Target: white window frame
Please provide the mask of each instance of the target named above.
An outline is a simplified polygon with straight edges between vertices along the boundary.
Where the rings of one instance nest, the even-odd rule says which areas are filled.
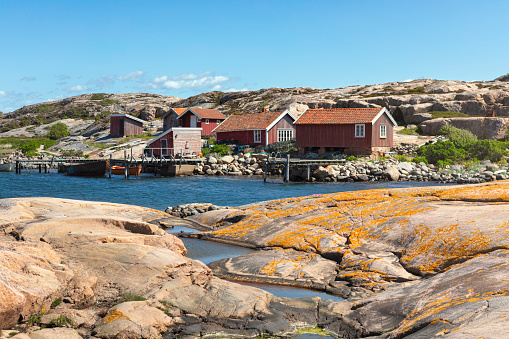
[[[261,143],[261,137],[262,131],[260,130],[254,130],[254,143]]]
[[[355,138],[364,138],[365,136],[365,124],[355,124]]]
[[[277,132],[277,142],[280,142],[289,140],[293,138],[293,129],[278,129]]]
[[[205,119],[205,124],[209,124],[209,119]]]
[[[381,125],[380,126],[380,138],[387,138],[387,126],[383,124]]]

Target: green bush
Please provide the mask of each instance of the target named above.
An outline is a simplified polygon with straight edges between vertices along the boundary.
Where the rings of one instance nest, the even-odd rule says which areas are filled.
[[[459,148],[464,148],[471,144],[472,144],[478,141],[477,137],[470,132],[469,131],[449,126],[444,126],[439,130],[439,134],[447,136],[454,145]]]
[[[53,140],[57,140],[64,137],[69,136],[68,128],[66,124],[59,122],[60,123],[53,124],[49,132],[46,136],[47,137]]]
[[[449,165],[465,160],[467,156],[467,152],[463,149],[456,148],[455,144],[450,141],[442,141],[440,140],[435,143],[427,146],[423,146],[419,147],[417,152],[419,156],[424,156],[430,164],[438,164],[442,166]]]
[[[397,134],[408,135],[413,135],[417,134],[416,132],[417,128],[406,128],[406,127],[396,132]]]
[[[230,148],[227,144],[216,144],[211,147],[207,148],[202,148],[202,155],[205,155],[211,153],[216,153],[222,156],[225,155],[230,154],[232,150]]]
[[[468,150],[471,156],[471,159],[482,160],[489,160],[492,162],[498,162],[502,160],[507,153],[503,148],[503,143],[495,141],[483,140],[478,140],[478,141],[468,146]]]
[[[419,157],[414,157],[412,160],[412,162],[417,163],[423,162],[424,163],[427,165],[429,164],[427,159],[423,156]]]

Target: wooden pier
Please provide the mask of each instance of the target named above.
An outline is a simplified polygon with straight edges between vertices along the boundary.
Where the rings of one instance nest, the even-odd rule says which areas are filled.
[[[286,158],[275,156],[268,156],[265,162],[264,182],[266,182],[268,173],[273,169],[277,167],[284,167],[283,176],[283,180],[285,183],[289,183],[290,171],[290,167],[307,167],[307,172],[306,181],[311,181],[311,166],[326,166],[336,164],[342,164],[347,161],[344,159],[310,159],[290,158],[290,155],[286,155]]]
[[[119,166],[124,168],[124,176],[126,179],[130,177],[130,168],[141,166],[142,173],[153,173],[155,176],[160,175],[167,175],[172,176],[184,174],[194,169],[196,163],[204,161],[204,158],[189,158],[183,157],[179,158],[169,157],[151,157],[143,156],[137,159],[131,155],[129,157],[125,151],[123,159],[115,159],[110,155],[109,159],[69,159],[57,158],[47,159],[25,160],[17,159],[15,165],[15,170],[16,174],[21,174],[22,169],[38,171],[40,173],[50,173],[52,169],[58,169],[59,172],[65,172],[64,168],[71,165],[92,162],[103,161],[107,161],[107,172],[108,178],[111,178],[113,166]],[[139,176],[137,170],[135,176]]]

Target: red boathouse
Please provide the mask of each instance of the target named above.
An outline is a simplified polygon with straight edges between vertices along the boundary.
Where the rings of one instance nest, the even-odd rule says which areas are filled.
[[[142,134],[143,132],[143,125],[147,122],[143,120],[135,117],[128,114],[109,114],[110,122],[110,137],[123,137]]]
[[[278,111],[270,112],[266,111],[258,113],[231,115],[220,125],[213,131],[216,135],[217,141],[230,141],[239,145],[264,146],[277,142],[291,139],[295,137],[295,128],[294,124],[295,118],[288,110],[283,111]]]
[[[179,115],[178,119],[180,120],[180,127],[201,128],[202,130],[202,135],[213,135],[213,129],[223,122],[226,118],[223,114],[218,111],[214,109],[188,108],[183,113]]]
[[[337,108],[335,109],[309,109],[295,122],[296,128],[296,145],[301,153],[305,153],[305,147],[322,154],[328,151],[337,151],[349,154],[361,154],[378,155],[388,151],[393,145],[393,127],[398,125],[386,108]]]

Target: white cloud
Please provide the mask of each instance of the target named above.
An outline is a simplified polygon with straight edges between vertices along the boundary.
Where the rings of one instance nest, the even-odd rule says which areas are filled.
[[[35,81],[36,79],[35,77],[31,76],[26,76],[22,78],[21,77],[20,81]]]
[[[136,81],[141,79],[145,73],[142,71],[135,71],[125,75],[121,75],[117,77],[118,80],[123,81]]]
[[[406,80],[401,81],[403,82],[411,82],[415,80],[416,79],[408,79]]]
[[[116,76],[118,75],[110,75],[99,78],[92,79],[87,82],[87,84],[99,87],[101,88],[106,87],[113,87],[116,81],[121,81],[125,82],[134,81],[140,81],[146,73],[143,71],[135,71],[127,74]]]
[[[170,78],[166,75],[154,78],[155,79],[151,82],[144,84],[144,87],[149,87],[155,89],[172,89],[195,88],[207,88],[205,87],[221,88],[221,84],[232,80],[228,77],[220,75],[214,75],[210,72],[206,72],[200,74],[184,73]]]
[[[2,97],[6,96],[6,92],[4,91],[0,91],[0,97]]]
[[[218,91],[222,89],[222,86],[221,85],[217,85],[213,87],[212,90],[214,91]]]
[[[88,90],[86,86],[78,85],[76,86],[74,86],[66,88],[66,91],[73,92],[80,92]]]
[[[237,92],[244,91],[248,91],[248,89],[247,88],[239,89],[233,88],[231,88],[225,91],[226,92]]]

